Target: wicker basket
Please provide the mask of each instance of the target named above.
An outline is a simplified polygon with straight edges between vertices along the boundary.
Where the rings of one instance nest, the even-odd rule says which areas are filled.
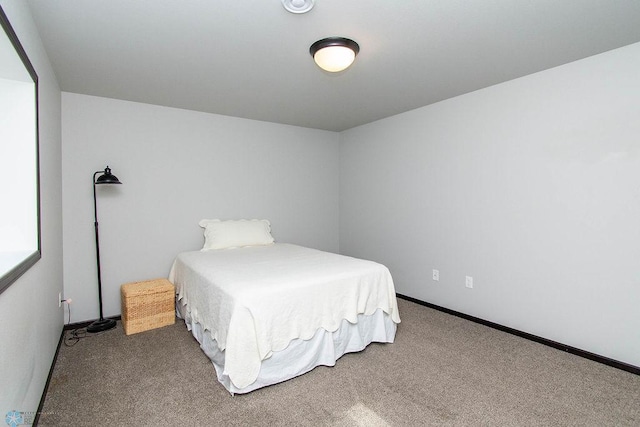
[[[128,283],[121,286],[121,294],[122,322],[126,336],[172,324],[175,322],[175,290],[173,285],[166,279],[156,279],[147,281]]]

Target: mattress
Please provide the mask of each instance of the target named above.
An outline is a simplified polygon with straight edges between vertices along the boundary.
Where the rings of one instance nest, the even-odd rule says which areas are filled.
[[[181,253],[174,262],[169,278],[176,286],[178,307],[184,306],[183,316],[206,352],[204,341],[215,343],[218,352],[224,353],[224,363],[216,366],[219,378],[225,378],[236,392],[247,389],[258,380],[264,361],[283,351],[295,340],[311,341],[317,337],[319,330],[332,334],[343,329],[345,322],[363,328],[363,318],[376,315],[395,325],[400,322],[393,283],[388,269],[381,264],[289,244],[274,244],[262,246]],[[394,326],[392,334],[385,333],[382,342],[393,342]]]

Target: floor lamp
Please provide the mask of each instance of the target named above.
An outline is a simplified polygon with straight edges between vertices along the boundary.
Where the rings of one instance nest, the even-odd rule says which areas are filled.
[[[95,242],[96,248],[97,275],[98,281],[98,292],[100,312],[100,318],[92,323],[87,328],[87,332],[93,333],[108,330],[114,328],[116,325],[116,321],[112,319],[104,319],[103,314],[101,276],[99,248],[99,238],[97,212],[96,189],[96,185],[107,184],[121,184],[117,177],[111,173],[111,169],[107,166],[104,170],[95,172],[93,176],[93,189],[94,211]],[[98,177],[95,177],[99,174],[103,174]]]

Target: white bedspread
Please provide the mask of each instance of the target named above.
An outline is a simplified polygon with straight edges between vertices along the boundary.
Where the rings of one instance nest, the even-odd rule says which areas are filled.
[[[253,383],[258,375],[262,359],[269,358],[272,353],[286,348],[292,339],[311,339],[319,327],[331,332],[337,330],[343,318],[355,324],[359,313],[369,315],[380,309],[389,314],[395,323],[400,323],[393,281],[387,267],[377,263],[288,244],[271,245],[210,251],[185,252],[177,256],[168,279],[177,286],[178,299],[187,305],[194,320],[202,324],[225,353],[225,372],[236,387],[241,389]]]

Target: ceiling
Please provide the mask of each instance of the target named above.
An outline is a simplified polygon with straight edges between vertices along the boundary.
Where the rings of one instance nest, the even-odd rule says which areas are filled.
[[[278,0],[230,1],[208,0],[29,0],[29,4],[62,91],[107,97],[333,131],[340,131],[436,102],[640,41],[640,0],[315,0],[315,7],[306,14],[289,14]],[[310,44],[327,36],[344,36],[357,40],[361,49],[354,65],[342,73],[332,74],[319,70],[308,53]]]

